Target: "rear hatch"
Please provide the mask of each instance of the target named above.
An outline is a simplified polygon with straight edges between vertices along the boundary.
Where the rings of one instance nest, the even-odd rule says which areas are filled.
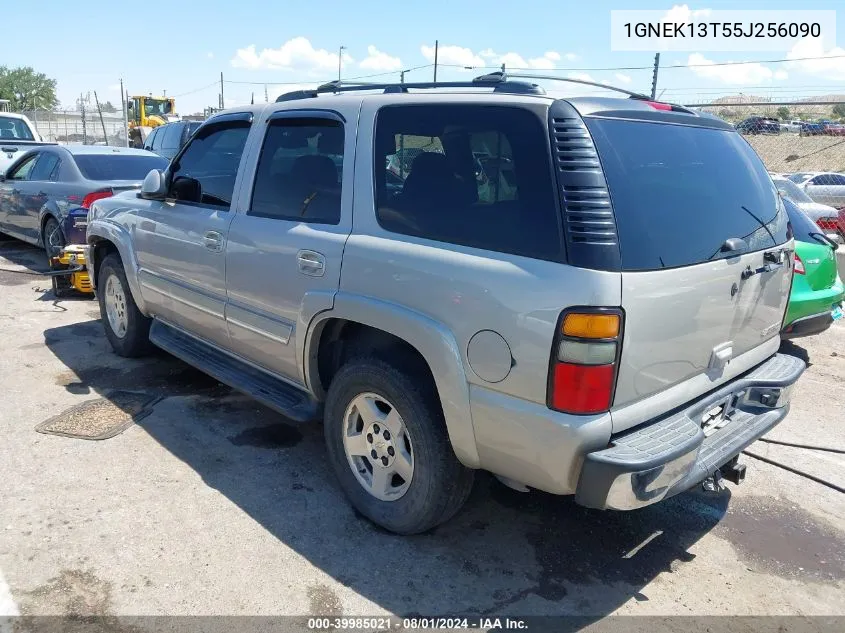
[[[747,142],[736,132],[693,113],[614,112],[597,113],[584,119],[595,144],[607,184],[616,225],[620,260],[624,336],[612,411],[614,431],[626,429],[687,402],[760,363],[776,351],[791,286],[791,243],[785,209],[763,164]]]

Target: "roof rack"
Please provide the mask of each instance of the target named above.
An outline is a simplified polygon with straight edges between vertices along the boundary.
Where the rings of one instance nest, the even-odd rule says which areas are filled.
[[[412,89],[473,88],[481,88],[492,87],[494,92],[498,92],[514,94],[525,94],[544,95],[545,91],[537,84],[500,78],[488,79],[489,75],[483,75],[470,81],[438,82],[388,83],[375,83],[340,81],[332,81],[321,85],[314,89],[306,90],[300,90],[282,94],[275,101],[279,102],[316,97],[320,94],[372,90],[382,90],[384,94],[393,93],[405,93]]]
[[[631,98],[642,100],[652,100],[649,96],[613,86],[590,81],[547,75],[521,74],[509,74],[505,72],[494,72],[476,77],[470,81],[446,82],[386,83],[373,83],[338,81],[329,82],[310,90],[300,90],[282,94],[275,101],[280,102],[317,97],[320,94],[372,90],[381,90],[385,93],[407,93],[409,89],[472,88],[492,87],[495,93],[546,95],[545,91],[539,84],[520,81],[522,79],[534,79],[566,82],[592,86],[626,94]]]

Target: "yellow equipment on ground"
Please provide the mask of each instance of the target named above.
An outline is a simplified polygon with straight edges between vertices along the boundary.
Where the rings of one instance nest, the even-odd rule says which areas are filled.
[[[63,248],[58,256],[51,258],[50,264],[53,290],[56,297],[64,296],[70,291],[75,291],[84,294],[93,294],[94,290],[86,267],[84,247],[80,245],[71,245]]]
[[[140,96],[127,97],[127,116],[130,145],[134,147],[142,147],[147,136],[152,129],[166,123],[181,120],[176,112],[175,99],[171,97]]]

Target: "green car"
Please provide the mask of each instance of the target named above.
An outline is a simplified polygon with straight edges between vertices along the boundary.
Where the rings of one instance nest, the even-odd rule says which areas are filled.
[[[833,321],[843,317],[842,303],[845,296],[845,287],[838,274],[835,254],[838,244],[826,236],[820,228],[793,203],[783,198],[795,240],[795,256],[793,282],[789,303],[781,334],[783,338],[788,339],[817,334],[829,328]]]

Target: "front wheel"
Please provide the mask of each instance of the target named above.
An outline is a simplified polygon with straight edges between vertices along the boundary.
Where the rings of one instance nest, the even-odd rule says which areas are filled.
[[[437,395],[420,377],[376,358],[357,358],[343,366],[331,382],[325,407],[324,430],[329,456],[341,486],[352,504],[359,512],[381,527],[399,534],[416,534],[430,529],[452,517],[466,501],[471,490],[474,473],[459,462],[451,447]]]
[[[105,333],[113,349],[118,355],[126,357],[137,357],[148,353],[151,347],[149,339],[150,319],[141,313],[133,299],[120,257],[115,254],[110,254],[103,261],[99,270],[97,288],[97,293],[100,309],[101,319],[104,325]]]

